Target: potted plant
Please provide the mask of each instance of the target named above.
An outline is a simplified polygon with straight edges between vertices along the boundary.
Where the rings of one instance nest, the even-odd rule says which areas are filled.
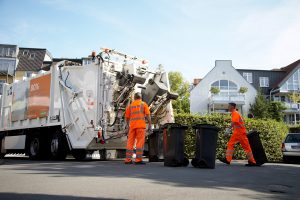
[[[240,87],[239,92],[239,93],[243,94],[247,92],[248,90],[248,88],[246,87]]]
[[[221,90],[217,87],[211,87],[210,92],[215,95],[219,93],[220,91]]]

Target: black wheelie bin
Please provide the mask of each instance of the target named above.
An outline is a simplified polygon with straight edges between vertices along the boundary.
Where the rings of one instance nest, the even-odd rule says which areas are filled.
[[[163,125],[162,129],[163,133],[163,140],[164,160],[164,166],[177,167],[183,166],[187,166],[189,165],[189,161],[187,157],[185,156],[184,151],[184,143],[185,131],[186,131],[188,127],[177,123],[168,123],[164,125]]]
[[[153,133],[152,134],[148,136],[148,144],[149,158],[149,162],[159,162],[164,160],[163,151],[163,131],[160,129],[153,129]]]
[[[214,169],[215,167],[216,155],[217,142],[218,138],[218,132],[221,130],[215,126],[207,124],[198,124],[193,126],[193,129],[195,129],[196,135],[196,155],[194,159],[192,159],[192,165],[197,168],[209,168]]]
[[[263,146],[260,139],[259,132],[255,131],[250,131],[247,135],[252,152],[257,165],[260,166],[267,162],[268,162],[266,154]]]

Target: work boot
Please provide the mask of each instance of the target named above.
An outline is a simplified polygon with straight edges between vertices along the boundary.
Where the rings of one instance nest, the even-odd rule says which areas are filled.
[[[224,163],[228,165],[230,165],[230,162],[225,158],[220,158],[219,160]]]
[[[257,164],[250,161],[247,162],[249,163],[244,166],[250,167],[259,166]]]
[[[135,165],[145,165],[147,163],[143,161],[139,161],[141,162],[135,162]]]

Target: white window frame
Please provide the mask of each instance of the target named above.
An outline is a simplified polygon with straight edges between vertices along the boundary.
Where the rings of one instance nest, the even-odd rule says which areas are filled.
[[[260,88],[261,87],[269,87],[269,77],[259,77]]]
[[[253,74],[250,72],[243,72],[243,76],[249,83],[253,83]]]

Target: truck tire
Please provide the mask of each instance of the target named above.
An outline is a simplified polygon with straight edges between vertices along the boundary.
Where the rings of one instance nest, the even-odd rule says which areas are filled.
[[[68,151],[68,145],[64,134],[62,133],[57,132],[52,135],[50,143],[50,155],[51,159],[58,160],[63,160],[66,158]]]
[[[42,156],[42,152],[41,147],[42,147],[40,138],[37,136],[31,136],[30,139],[29,143],[28,154],[30,159],[35,160],[40,159]]]
[[[3,139],[0,139],[0,159],[3,159],[5,157],[5,153],[2,153],[2,145]]]
[[[73,149],[72,152],[73,157],[77,160],[80,161],[84,160],[87,156],[87,152],[88,153],[85,149]]]

